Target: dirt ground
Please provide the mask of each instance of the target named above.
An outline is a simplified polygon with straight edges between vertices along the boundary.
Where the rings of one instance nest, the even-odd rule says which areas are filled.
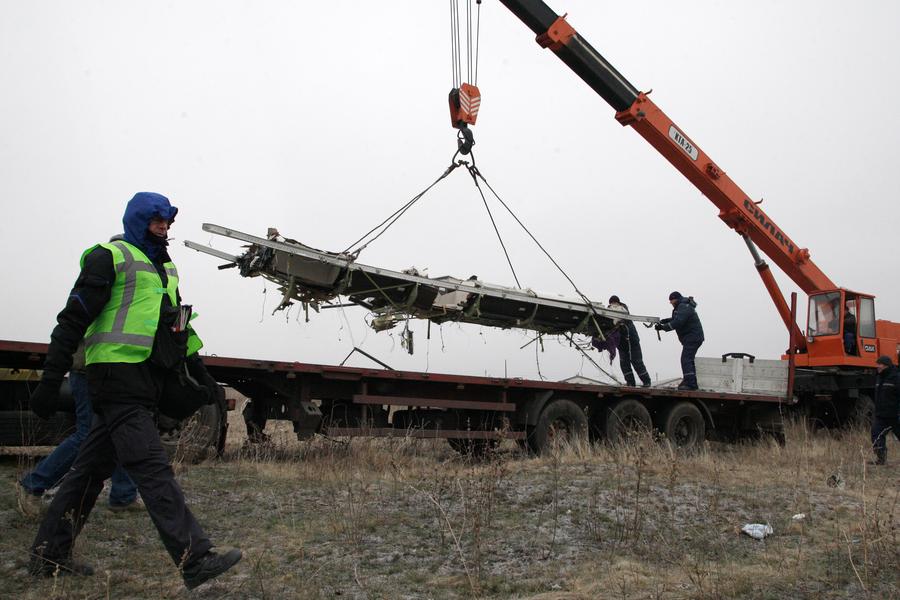
[[[244,426],[234,415],[224,459],[175,467],[191,508],[216,544],[242,547],[245,558],[232,571],[190,593],[185,590],[146,513],[109,513],[102,496],[75,548],[77,557],[94,565],[98,573],[92,578],[31,579],[24,570],[26,550],[37,528],[16,511],[13,481],[30,463],[28,457],[3,457],[0,472],[6,482],[0,489],[0,597],[47,600],[77,598],[519,598],[568,599],[617,598],[900,598],[900,447],[891,446],[888,467],[870,467],[866,432],[814,433],[799,425],[787,427],[787,444],[711,445],[688,457],[647,438],[616,448],[584,445],[564,447],[546,457],[526,457],[512,444],[481,460],[466,460],[440,441],[353,439],[296,441],[288,429],[270,423],[271,445],[243,450]],[[775,532],[763,541],[739,533],[746,523],[770,524]]]

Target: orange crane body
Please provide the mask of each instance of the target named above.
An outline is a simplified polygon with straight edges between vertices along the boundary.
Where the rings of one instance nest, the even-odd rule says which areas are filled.
[[[616,110],[616,119],[624,126],[631,126],[707,197],[719,210],[719,219],[743,237],[755,259],[758,272],[793,340],[788,351],[797,367],[862,368],[874,370],[876,358],[884,354],[900,359],[900,323],[875,319],[874,296],[840,288],[812,262],[809,251],[796,242],[755,202],[679,127],[643,93],[638,91],[567,23],[565,16],[558,16],[541,0],[499,0],[537,34],[537,43],[553,52]],[[785,298],[767,265],[755,251],[757,246],[810,297],[806,336],[801,334]],[[845,331],[845,316],[852,313],[857,323],[856,331]],[[855,341],[845,340],[845,333],[852,334]]]

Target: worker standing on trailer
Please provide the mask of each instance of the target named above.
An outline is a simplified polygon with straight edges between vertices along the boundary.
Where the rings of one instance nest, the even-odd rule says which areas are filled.
[[[663,319],[654,327],[658,330],[665,331],[675,331],[683,347],[681,358],[681,364],[683,375],[683,381],[678,385],[678,390],[698,390],[695,362],[695,358],[699,348],[705,340],[701,323],[696,310],[696,303],[692,297],[685,298],[679,292],[675,291],[669,295],[669,302],[673,307],[672,317]]]
[[[643,362],[639,335],[633,321],[625,319],[613,319],[620,331],[618,347],[621,369],[627,385],[634,387],[636,382],[632,366],[642,382],[643,387],[650,387],[651,379]],[[628,308],[617,295],[613,295],[609,298],[608,305],[609,309],[627,314],[631,314]]]
[[[240,549],[221,554],[211,551],[212,544],[188,508],[159,437],[156,420],[161,405],[174,399],[169,383],[175,371],[187,368],[207,385],[197,386],[202,402],[212,399],[215,382],[208,376],[197,353],[202,343],[188,324],[190,309],[180,304],[178,273],[167,252],[167,234],[177,212],[165,196],[141,191],[130,200],[123,215],[124,240],[92,246],[82,254],[81,271],[54,328],[41,380],[30,399],[31,410],[46,419],[55,411],[61,385],[80,340],[85,340],[86,371],[94,413],[92,426],[49,508],[32,545],[29,570],[34,576],[93,575],[92,567],[72,560],[73,543],[88,518],[104,482],[119,462],[133,478],[161,539],[189,590],[229,569],[241,559]]]
[[[882,465],[886,464],[887,448],[887,437],[892,431],[896,438],[900,440],[900,387],[900,370],[894,366],[891,358],[887,355],[878,357],[876,366],[877,370],[875,397],[875,406],[871,433],[874,451],[876,458],[871,464]]]

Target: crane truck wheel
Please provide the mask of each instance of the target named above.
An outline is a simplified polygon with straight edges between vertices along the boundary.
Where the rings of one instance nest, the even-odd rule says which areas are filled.
[[[196,464],[221,453],[221,445],[224,441],[222,434],[226,419],[224,407],[219,402],[212,404],[204,405],[191,416],[178,423],[175,428],[164,433],[160,437],[169,459],[173,463],[178,462],[192,464]]]
[[[536,454],[540,454],[559,444],[576,442],[586,438],[588,433],[588,421],[583,409],[577,404],[569,400],[563,399],[557,399],[547,404],[543,409],[535,426],[527,439],[529,449]]]
[[[688,402],[679,402],[670,407],[663,415],[661,430],[668,442],[673,446],[680,449],[689,451],[699,448],[705,440],[706,434],[706,424],[702,414],[695,404]]]
[[[611,444],[623,443],[628,437],[637,433],[648,432],[654,429],[650,413],[643,403],[633,398],[625,398],[607,410],[604,421],[604,427],[605,439]]]

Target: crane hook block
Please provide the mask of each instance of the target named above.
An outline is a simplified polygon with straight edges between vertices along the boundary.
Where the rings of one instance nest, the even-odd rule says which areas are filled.
[[[451,89],[449,96],[449,104],[452,126],[458,128],[462,125],[474,125],[476,122],[481,100],[481,96],[477,87],[467,83],[463,83],[460,87]]]

